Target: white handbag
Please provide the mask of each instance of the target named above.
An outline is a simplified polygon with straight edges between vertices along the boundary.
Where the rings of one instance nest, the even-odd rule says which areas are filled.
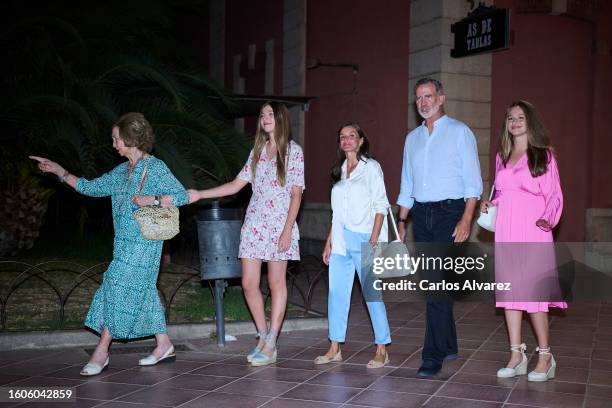
[[[377,246],[374,256],[378,258],[387,258],[394,259],[398,256],[402,259],[406,259],[409,261],[408,265],[393,263],[393,266],[385,269],[382,273],[377,275],[381,278],[397,278],[407,276],[413,274],[414,270],[409,253],[409,251],[405,243],[401,241],[393,213],[390,207],[388,213],[390,217],[396,239],[381,246]]]
[[[489,206],[487,213],[480,212],[480,214],[477,220],[477,224],[482,228],[495,233],[495,228],[497,213],[497,206]],[[489,199],[489,203],[492,199],[495,188],[495,182],[491,188]]]

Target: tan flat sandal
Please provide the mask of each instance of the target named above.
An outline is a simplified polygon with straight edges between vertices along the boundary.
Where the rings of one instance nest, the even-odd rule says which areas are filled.
[[[343,360],[340,349],[335,355],[331,357],[331,358],[326,355],[319,356],[315,358],[314,363],[314,364],[318,365],[327,364],[331,362],[340,362]]]
[[[377,368],[381,368],[385,366],[390,362],[388,352],[385,352],[385,357],[383,362],[378,361],[373,359],[368,362],[367,367],[368,368],[376,369]]]

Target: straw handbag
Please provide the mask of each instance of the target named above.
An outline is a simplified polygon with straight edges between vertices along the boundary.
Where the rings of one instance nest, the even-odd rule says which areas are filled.
[[[177,207],[145,206],[136,210],[133,214],[140,228],[143,237],[148,240],[167,240],[172,238],[178,234],[180,230],[179,215],[179,210]],[[145,167],[140,185],[139,194],[142,190],[147,171],[147,168]]]

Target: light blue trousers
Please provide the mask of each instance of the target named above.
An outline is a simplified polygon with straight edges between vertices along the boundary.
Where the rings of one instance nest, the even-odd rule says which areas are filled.
[[[346,256],[331,253],[329,267],[329,286],[328,305],[329,339],[338,342],[344,342],[346,335],[351,296],[355,274],[356,270],[363,290],[364,282],[368,271],[362,271],[362,262],[361,243],[369,241],[370,234],[352,232],[345,229],[344,236],[346,243]],[[375,335],[375,343],[383,345],[391,342],[389,326],[384,303],[380,302],[366,302]]]

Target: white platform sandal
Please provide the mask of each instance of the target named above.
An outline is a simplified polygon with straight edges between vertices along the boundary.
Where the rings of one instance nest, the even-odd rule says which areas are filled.
[[[523,375],[527,374],[527,367],[528,361],[527,357],[525,353],[527,344],[523,343],[519,345],[511,345],[510,350],[513,352],[521,353],[522,361],[513,368],[507,368],[509,367],[502,368],[497,371],[497,378],[512,378],[518,375]]]
[[[541,372],[531,371],[528,375],[528,381],[539,382],[543,382],[555,378],[556,366],[556,362],[553,355],[550,352],[550,347],[544,348],[537,347],[536,350],[540,355],[547,354],[551,355],[551,365],[547,372]]]

